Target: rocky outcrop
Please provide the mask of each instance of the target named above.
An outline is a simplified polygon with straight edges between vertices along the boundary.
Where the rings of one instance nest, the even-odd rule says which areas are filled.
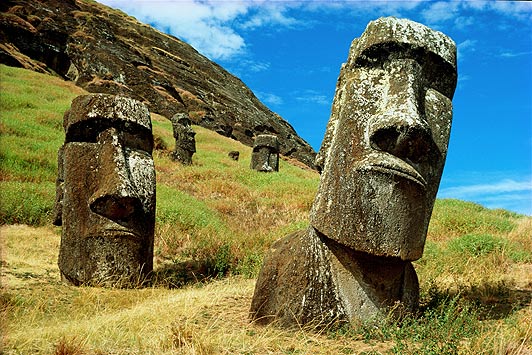
[[[0,62],[11,66],[22,67],[41,72],[55,73],[92,93],[109,93],[132,97],[146,104],[151,111],[170,118],[177,113],[187,113],[195,124],[211,129],[223,135],[240,141],[251,147],[255,136],[261,134],[274,134],[279,138],[281,154],[296,159],[312,167],[315,153],[311,147],[297,135],[292,126],[261,103],[244,83],[179,39],[160,32],[118,11],[88,0],[5,0],[0,3]]]

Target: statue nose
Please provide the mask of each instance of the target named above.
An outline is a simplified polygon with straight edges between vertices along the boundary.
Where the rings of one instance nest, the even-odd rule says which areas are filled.
[[[414,60],[398,60],[390,63],[387,67],[389,76],[387,88],[384,94],[383,103],[377,114],[375,119],[369,127],[369,145],[374,149],[387,152],[403,160],[418,163],[430,156],[432,147],[432,135],[431,130],[424,116],[422,88],[419,81],[421,68]]]
[[[432,138],[429,131],[425,127],[405,125],[393,125],[381,127],[375,130],[371,136],[371,145],[373,149],[380,150],[391,154],[403,160],[415,163],[419,163],[425,161],[431,155],[432,147],[430,143]]]
[[[111,128],[99,134],[98,141],[100,145],[99,158],[99,176],[98,187],[96,191],[91,197],[89,202],[91,210],[96,213],[113,220],[124,220],[129,218],[142,207],[141,202],[132,183],[128,166],[121,140],[119,132],[115,128]]]

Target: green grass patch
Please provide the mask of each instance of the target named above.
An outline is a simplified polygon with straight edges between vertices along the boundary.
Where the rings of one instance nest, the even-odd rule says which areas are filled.
[[[434,239],[438,240],[451,238],[467,234],[481,234],[485,233],[497,235],[508,233],[516,226],[515,220],[521,217],[519,214],[499,209],[495,210],[488,209],[475,203],[462,201],[453,199],[441,199],[436,201],[433,212],[428,234]]]
[[[0,184],[0,224],[25,224],[39,226],[51,223],[51,215],[55,200],[55,184],[48,182],[35,183],[27,182],[22,182],[2,181]]]
[[[157,188],[157,196],[156,219],[156,223],[170,224],[185,230],[190,230],[208,228],[215,232],[222,232],[225,227],[223,222],[217,213],[208,207],[206,203],[183,192],[160,184]]]
[[[498,253],[506,256],[514,262],[527,262],[532,260],[532,255],[515,243],[510,242],[507,238],[500,237],[488,234],[468,234],[452,240],[448,244],[449,252],[457,253],[465,257],[480,257],[492,253]]]

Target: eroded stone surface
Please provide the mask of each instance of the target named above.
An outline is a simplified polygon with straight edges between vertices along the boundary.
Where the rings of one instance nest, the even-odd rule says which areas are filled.
[[[316,162],[321,172],[320,184],[310,214],[310,226],[307,231],[287,237],[276,243],[266,257],[257,282],[251,309],[251,319],[265,323],[277,319],[282,325],[298,325],[316,322],[324,326],[336,321],[358,323],[387,314],[391,308],[399,312],[412,311],[417,307],[419,292],[417,277],[411,263],[422,255],[427,229],[446,156],[452,117],[452,98],[457,81],[455,44],[447,36],[415,22],[393,18],[383,18],[369,23],[361,37],[353,41],[347,61],[341,68],[330,120]]]
[[[117,286],[132,286],[152,270],[155,211],[155,170],[152,156],[153,142],[149,112],[145,105],[133,99],[105,94],[92,94],[78,97],[73,100],[70,110],[64,115],[65,141],[58,154],[59,166],[57,183],[56,214],[54,224],[63,226],[58,264],[63,280],[76,285],[87,284]]]
[[[173,134],[176,142],[174,151],[171,158],[186,165],[192,164],[192,157],[196,150],[195,133],[191,126],[191,122],[187,114],[177,113],[179,114],[174,115],[171,120],[173,128]]]

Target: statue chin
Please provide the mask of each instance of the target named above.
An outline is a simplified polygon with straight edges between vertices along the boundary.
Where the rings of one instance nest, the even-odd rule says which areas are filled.
[[[428,221],[430,213],[425,189],[416,182],[396,174],[385,174],[368,170],[355,172],[352,177],[352,184],[339,186],[339,191],[331,192],[327,198],[322,197],[329,192],[324,190],[321,198],[314,207],[311,217],[311,225],[324,236],[354,250],[377,256],[398,258],[411,261],[419,259],[422,255]],[[342,207],[326,210],[324,203]],[[365,200],[364,204],[354,202],[360,199]],[[351,186],[352,190],[347,190]]]

